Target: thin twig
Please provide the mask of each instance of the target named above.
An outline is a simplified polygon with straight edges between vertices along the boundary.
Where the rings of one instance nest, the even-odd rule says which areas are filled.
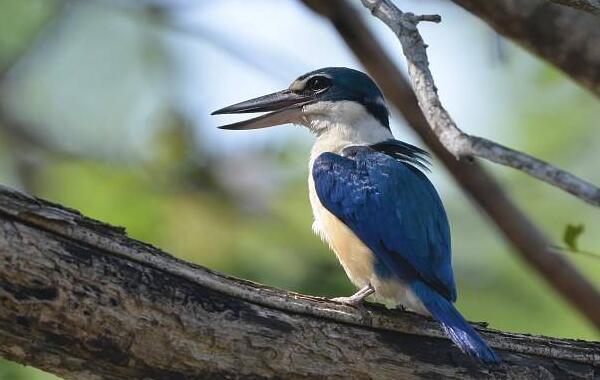
[[[433,77],[430,70],[425,44],[417,28],[417,24],[422,21],[436,21],[440,20],[433,16],[418,16],[400,11],[390,0],[362,0],[363,5],[369,9],[373,15],[383,21],[398,36],[408,63],[409,75],[420,106],[431,127],[442,143],[457,159],[472,156],[483,158],[507,166],[520,170],[543,181],[559,188],[595,206],[600,207],[600,188],[548,163],[526,154],[506,147],[486,139],[469,135],[461,131],[443,106],[439,98]]]
[[[589,251],[583,250],[574,249],[567,247],[557,245],[553,245],[550,247],[560,253],[565,253],[577,254],[590,258],[596,259],[600,259],[600,254]]]

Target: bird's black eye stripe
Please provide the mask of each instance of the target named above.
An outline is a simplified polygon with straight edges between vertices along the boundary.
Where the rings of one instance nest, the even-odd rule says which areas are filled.
[[[325,76],[314,76],[308,80],[305,89],[312,92],[319,92],[323,91],[327,89],[331,86],[331,79]]]

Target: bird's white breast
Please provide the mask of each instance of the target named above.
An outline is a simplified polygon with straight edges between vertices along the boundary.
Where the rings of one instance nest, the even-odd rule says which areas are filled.
[[[373,281],[374,273],[374,257],[372,252],[348,227],[322,205],[316,193],[312,173],[312,167],[315,159],[324,152],[330,152],[338,154],[347,146],[371,144],[393,138],[389,131],[376,124],[375,120],[366,113],[362,107],[351,102],[338,102],[334,110],[328,109],[326,113],[329,117],[328,119],[315,118],[312,126],[320,132],[311,152],[309,168],[309,196],[314,217],[313,229],[333,250],[349,278],[358,287],[362,287]]]

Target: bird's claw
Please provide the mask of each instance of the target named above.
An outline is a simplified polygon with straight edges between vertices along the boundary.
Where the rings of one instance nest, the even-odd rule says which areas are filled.
[[[370,285],[372,284],[368,284],[356,292],[356,293],[349,297],[336,297],[331,300],[337,302],[344,304],[357,307],[361,305],[365,298],[374,293],[374,288]]]
[[[363,299],[361,298],[355,298],[351,296],[349,297],[336,297],[331,299],[331,301],[332,301],[355,307],[360,305],[363,301]]]

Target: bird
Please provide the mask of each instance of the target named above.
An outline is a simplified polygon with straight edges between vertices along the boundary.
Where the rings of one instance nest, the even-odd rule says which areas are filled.
[[[425,174],[429,168],[429,154],[423,149],[395,139],[390,128],[388,107],[381,90],[368,75],[358,70],[342,67],[326,67],[301,75],[287,89],[231,105],[215,111],[211,115],[268,112],[260,116],[218,127],[227,130],[251,130],[286,124],[303,125],[317,137],[310,154],[308,189],[314,219],[313,230],[330,246],[350,280],[359,290],[351,296],[332,299],[345,304],[359,306],[369,295],[391,300],[399,307],[434,318],[462,352],[485,364],[500,363],[500,357],[480,336],[454,306],[457,295],[451,260],[451,243],[449,222],[440,196]]]

